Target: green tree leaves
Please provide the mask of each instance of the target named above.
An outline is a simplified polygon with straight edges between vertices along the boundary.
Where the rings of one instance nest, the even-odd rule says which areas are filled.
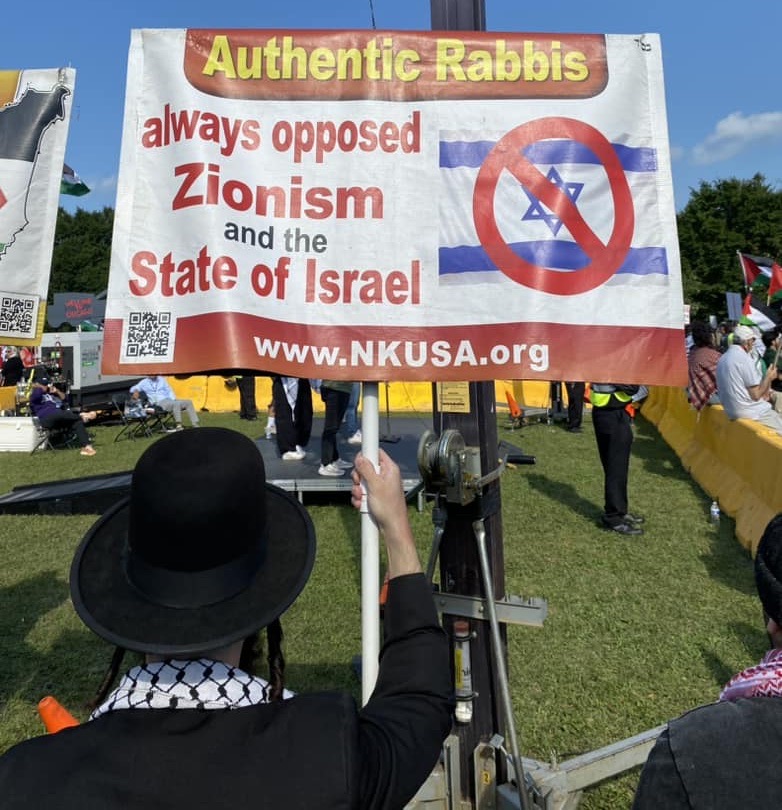
[[[106,207],[101,212],[89,212],[78,208],[75,214],[70,214],[60,207],[58,213],[49,286],[49,302],[52,302],[54,293],[71,292],[99,293],[107,289],[114,215],[114,210]]]
[[[686,206],[677,216],[685,303],[692,304],[692,318],[707,318],[710,314],[726,315],[725,292],[744,293],[744,283],[736,251],[771,257],[779,261],[782,257],[782,190],[775,190],[760,173],[748,180],[732,178],[709,183],[704,182],[693,192]]]
[[[692,318],[705,318],[712,314],[726,316],[725,292],[744,292],[743,280],[736,251],[770,257],[782,263],[782,189],[773,188],[760,173],[747,180],[731,178],[708,183],[703,182],[693,191],[687,204],[677,217],[685,303],[692,304]],[[79,209],[72,215],[59,208],[49,289],[49,302],[55,292],[82,292],[96,294],[107,289],[114,215],[114,210],[108,207],[96,213]]]

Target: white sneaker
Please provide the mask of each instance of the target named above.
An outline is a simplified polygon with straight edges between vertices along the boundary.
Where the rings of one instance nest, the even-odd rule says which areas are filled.
[[[282,454],[282,460],[303,460],[306,454],[302,451],[303,452],[295,451],[288,451]]]
[[[345,470],[352,469],[354,465],[353,463],[339,458],[336,461],[332,462],[332,465],[340,469]]]
[[[296,446],[296,451],[305,455],[306,455],[306,451],[304,447],[297,445]]]
[[[334,463],[331,463],[327,465],[320,465],[318,472],[320,476],[335,477],[339,477],[343,476],[345,471],[334,465]]]
[[[360,429],[347,439],[347,443],[353,445],[358,445],[362,444],[362,434]]]

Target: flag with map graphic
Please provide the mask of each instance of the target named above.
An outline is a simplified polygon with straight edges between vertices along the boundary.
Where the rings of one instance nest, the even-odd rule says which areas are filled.
[[[52,250],[75,77],[75,70],[57,69],[0,71],[0,341],[22,345],[33,345],[39,342],[43,324],[43,314],[50,274]]]

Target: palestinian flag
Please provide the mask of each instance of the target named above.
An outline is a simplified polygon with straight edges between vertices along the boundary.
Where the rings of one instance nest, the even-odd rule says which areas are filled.
[[[779,311],[762,302],[758,296],[755,296],[750,293],[745,297],[742,312],[742,317],[739,322],[751,326],[756,326],[762,331],[768,331],[773,329],[782,322],[782,317]]]
[[[82,196],[89,193],[90,189],[75,172],[73,169],[64,163],[60,188],[60,193],[75,196]]]
[[[782,289],[782,267],[769,257],[758,256],[737,252],[746,287],[750,289],[758,278],[767,279],[769,288],[768,294],[769,298]]]

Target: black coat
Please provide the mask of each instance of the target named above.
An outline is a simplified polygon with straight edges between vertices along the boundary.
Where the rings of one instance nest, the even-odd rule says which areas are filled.
[[[669,723],[668,727],[659,737],[644,766],[632,810],[730,810],[779,807],[782,791],[782,770],[779,766],[779,753],[782,749],[782,698],[761,697],[711,704],[694,710]]]
[[[112,711],[78,727],[23,742],[0,758],[0,806],[5,810],[44,808],[51,810],[152,810],[191,809],[314,810],[402,809],[432,770],[451,726],[451,685],[447,640],[439,627],[429,586],[421,574],[391,580],[385,614],[385,636],[376,688],[366,706],[359,710],[350,696],[339,693],[304,694],[285,701],[232,710],[142,709]]]
[[[13,355],[5,360],[2,366],[3,385],[8,386],[15,385],[23,378],[24,372],[24,365],[20,355]]]

